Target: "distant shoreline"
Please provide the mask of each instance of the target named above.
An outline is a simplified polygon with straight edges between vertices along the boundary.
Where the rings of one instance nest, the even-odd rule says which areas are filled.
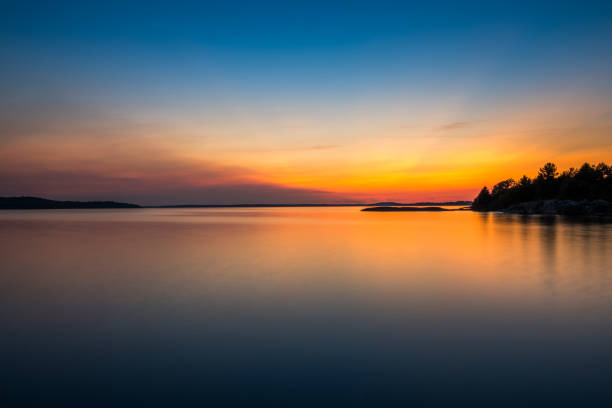
[[[363,203],[315,204],[308,203],[296,204],[221,204],[142,206],[135,204],[111,201],[62,201],[33,197],[0,197],[0,210],[39,210],[72,209],[159,209],[236,208],[317,208],[358,207],[364,212],[438,212],[461,211],[492,212],[511,214],[534,215],[556,215],[577,217],[581,216],[594,217],[612,217],[612,203],[605,200],[585,200],[581,201],[567,200],[541,200],[522,203],[507,207],[493,210],[485,210],[473,207],[469,201],[459,201],[435,203],[429,202],[407,203],[384,202],[371,204]],[[444,207],[459,207],[457,208],[442,208]]]
[[[60,201],[34,197],[0,197],[0,209],[5,210],[31,210],[54,209],[125,209],[142,208],[141,206],[134,204],[110,201]]]
[[[119,209],[132,208],[272,208],[295,207],[362,207],[385,206],[407,207],[424,206],[462,206],[471,205],[471,201],[433,202],[401,203],[390,202],[370,203],[310,204],[312,203],[291,204],[187,204],[148,206],[143,206],[135,204],[110,201],[59,201],[36,197],[0,197],[0,209],[8,210],[31,209],[111,209],[115,208]]]
[[[143,206],[143,208],[264,208],[271,207],[269,208],[296,207],[367,207],[382,206],[386,207],[390,206],[401,207],[443,206],[467,206],[471,205],[471,202],[446,202],[442,203],[394,203],[390,204],[374,203],[351,203],[329,204],[310,204],[306,203],[302,204],[214,204],[192,205],[175,205],[153,206]]]

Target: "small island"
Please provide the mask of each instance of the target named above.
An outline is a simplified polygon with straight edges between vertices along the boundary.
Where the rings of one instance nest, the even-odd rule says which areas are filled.
[[[133,204],[110,201],[59,201],[35,197],[0,197],[0,209],[6,210],[13,209],[101,209],[124,208],[141,208],[139,205]]]
[[[430,206],[428,207],[437,206],[470,206],[472,203],[472,201],[455,201],[437,202],[433,202],[429,201],[427,202],[404,203],[392,202],[378,202],[370,205],[375,206],[387,207],[392,206],[416,206],[425,207]]]
[[[406,206],[402,207],[388,206],[378,206],[374,207],[370,207],[362,209],[361,211],[365,211],[388,212],[429,212],[450,211],[454,211],[456,210],[441,208],[443,207],[410,207]]]
[[[533,179],[524,175],[517,181],[511,178],[501,181],[492,187],[491,192],[485,185],[474,200],[471,209],[477,211],[495,211],[520,214],[534,214],[580,216],[612,216],[612,166],[602,162],[596,165],[585,163],[578,169],[572,168],[559,174],[556,165],[549,162],[539,169],[537,176]]]

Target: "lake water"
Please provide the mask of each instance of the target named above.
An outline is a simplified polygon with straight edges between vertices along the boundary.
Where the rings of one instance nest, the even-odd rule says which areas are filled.
[[[366,213],[352,208],[277,208],[0,211],[0,400],[2,407],[42,401],[85,406],[129,404],[177,406],[277,405],[390,406],[612,406],[612,224],[463,211],[443,213]]]

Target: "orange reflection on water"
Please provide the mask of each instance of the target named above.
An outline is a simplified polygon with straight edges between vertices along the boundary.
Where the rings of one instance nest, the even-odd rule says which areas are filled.
[[[609,225],[568,223],[563,221],[461,211],[444,213],[363,213],[356,207],[336,208],[151,209],[128,211],[55,211],[2,213],[0,240],[4,270],[5,283],[49,294],[68,292],[77,297],[108,291],[118,296],[163,294],[170,299],[202,295],[232,298],[305,299],[315,296],[347,296],[369,302],[397,302],[454,298],[484,304],[488,302],[510,302],[518,305],[556,298],[566,305],[585,302],[610,293],[611,281],[605,270],[612,252]]]

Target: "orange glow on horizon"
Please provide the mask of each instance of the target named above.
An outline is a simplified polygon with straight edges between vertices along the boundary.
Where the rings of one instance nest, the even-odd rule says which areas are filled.
[[[600,113],[603,105],[579,109],[572,105],[555,102],[536,116],[531,106],[497,114],[487,121],[444,120],[461,126],[416,125],[411,127],[399,125],[378,127],[362,118],[353,123],[348,120],[330,124],[334,133],[313,126],[310,136],[308,126],[276,128],[266,133],[266,123],[245,125],[241,132],[250,136],[247,140],[241,136],[239,123],[208,128],[201,124],[185,123],[179,127],[165,123],[150,127],[128,122],[85,125],[78,120],[56,127],[42,127],[21,132],[6,140],[0,154],[0,169],[4,178],[1,195],[36,195],[57,198],[93,197],[111,199],[122,198],[141,203],[188,203],[273,201],[277,202],[436,201],[470,200],[483,185],[490,186],[506,178],[518,178],[522,175],[534,176],[543,162],[552,161],[562,170],[589,162],[611,161],[612,155],[612,123]],[[204,137],[208,134],[226,135],[222,137]],[[215,191],[224,190],[217,198]]]

